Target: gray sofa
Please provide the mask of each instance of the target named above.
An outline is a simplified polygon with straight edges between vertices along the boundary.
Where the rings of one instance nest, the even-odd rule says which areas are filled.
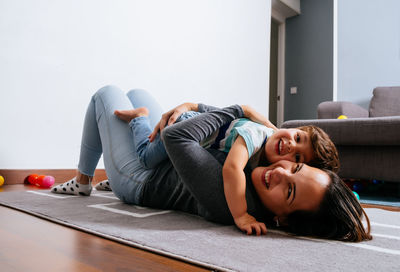
[[[282,124],[282,128],[291,128],[310,124],[318,126],[325,130],[329,135],[337,147],[341,164],[339,175],[343,178],[349,178],[400,182],[400,87],[378,87],[373,90],[373,95],[368,110],[349,102],[322,102],[318,107],[318,119],[310,120],[295,120],[287,121]],[[341,115],[346,115],[349,119],[335,119]]]

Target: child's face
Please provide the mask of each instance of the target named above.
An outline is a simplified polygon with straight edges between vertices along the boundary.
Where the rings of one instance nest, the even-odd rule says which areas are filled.
[[[301,163],[295,163],[288,161],[281,161],[266,167],[258,167],[254,169],[251,176],[253,184],[259,197],[265,208],[278,216],[286,216],[291,213],[298,210],[309,211],[313,211],[318,208],[326,191],[327,187],[331,181],[327,173],[317,168]]]
[[[314,154],[309,135],[304,131],[297,129],[279,129],[268,139],[265,145],[264,150],[267,159],[269,163],[273,163],[277,162],[281,160],[286,160],[294,162],[305,163],[310,162],[313,158]]]

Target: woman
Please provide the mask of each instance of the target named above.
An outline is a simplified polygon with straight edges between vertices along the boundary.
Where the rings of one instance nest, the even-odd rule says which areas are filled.
[[[221,110],[201,104],[196,105],[196,110],[207,113],[179,123],[162,130],[162,137],[170,160],[165,161],[156,169],[146,169],[140,165],[135,151],[133,137],[127,125],[114,114],[115,110],[147,107],[150,113],[149,117],[151,125],[161,129],[169,119],[186,110],[185,104],[163,115],[159,124],[155,125],[161,115],[161,108],[149,94],[142,90],[132,90],[126,95],[115,86],[106,86],[98,91],[93,97],[89,105],[85,119],[77,177],[72,180],[54,188],[53,192],[85,194],[89,196],[91,189],[90,181],[102,153],[110,185],[116,196],[126,203],[164,209],[174,209],[199,215],[209,220],[225,224],[234,223],[224,196],[222,177],[222,167],[226,154],[213,149],[205,149],[199,145],[200,141],[206,138],[224,124],[241,117],[246,117],[241,106],[232,106]],[[369,225],[366,233],[361,222],[363,210],[357,201],[341,203],[350,199],[352,192],[342,183],[333,182],[338,179],[335,174],[302,164],[283,161],[268,167],[259,167],[253,170],[246,169],[246,195],[248,212],[262,222],[272,218],[289,227],[291,232],[328,238],[356,241],[371,239]],[[331,201],[339,201],[345,208],[340,209],[338,213],[329,213]],[[265,226],[256,225],[246,233],[265,234],[266,230]],[[332,187],[340,189],[340,194],[330,194]],[[319,220],[326,220],[329,214],[328,220],[334,224],[326,226]],[[318,228],[320,224],[324,226],[322,230]],[[309,222],[300,220],[306,217]]]

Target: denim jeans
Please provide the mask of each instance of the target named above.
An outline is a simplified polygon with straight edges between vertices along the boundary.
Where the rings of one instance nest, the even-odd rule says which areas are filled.
[[[133,119],[129,124],[132,130],[134,145],[140,161],[143,167],[151,169],[156,167],[160,163],[166,159],[168,159],[168,155],[165,149],[163,142],[161,141],[160,134],[157,135],[155,140],[152,142],[149,141],[148,137],[153,130],[150,125],[149,118],[144,116]],[[176,122],[177,123],[184,120],[191,118],[200,114],[199,112],[189,111],[180,115]]]
[[[142,167],[138,157],[132,137],[132,133],[128,124],[114,115],[114,110],[126,110],[144,106],[148,108],[150,112],[148,119],[148,125],[151,130],[157,123],[160,119],[163,111],[160,106],[152,96],[147,91],[136,89],[130,91],[126,94],[117,87],[113,86],[105,86],[96,92],[92,97],[85,116],[78,169],[82,173],[92,177],[102,153],[106,171],[112,189],[116,196],[127,203],[140,204],[143,187],[153,172],[153,170]]]

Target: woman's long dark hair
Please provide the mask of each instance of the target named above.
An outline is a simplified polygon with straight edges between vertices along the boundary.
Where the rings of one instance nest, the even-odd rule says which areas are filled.
[[[305,211],[298,211],[291,213],[288,217],[288,224],[287,231],[297,235],[310,236],[321,238],[355,242],[372,239],[370,232],[370,223],[367,215],[354,194],[344,182],[340,179],[338,175],[328,170],[324,170],[330,177],[331,181],[322,200],[318,210],[313,212]],[[367,229],[365,229],[361,219],[364,215],[367,225]]]

